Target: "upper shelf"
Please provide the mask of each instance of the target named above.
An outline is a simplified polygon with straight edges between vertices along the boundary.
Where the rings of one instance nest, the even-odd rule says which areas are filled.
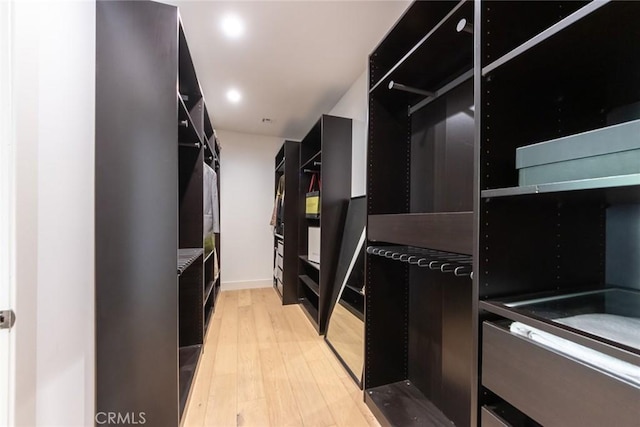
[[[179,91],[185,98],[185,103],[189,111],[202,97],[202,92],[197,77],[182,25],[181,23],[179,26],[179,69],[178,71],[179,77],[178,81],[179,85]]]
[[[534,196],[540,198],[546,195],[554,197],[561,195],[565,197],[575,197],[584,200],[592,200],[597,202],[620,203],[635,203],[640,202],[640,174],[625,175],[597,178],[532,185],[485,190],[480,193],[483,199],[496,198]]]
[[[384,37],[372,53],[370,59],[372,63],[370,78],[371,87],[396,64],[417,42],[451,10],[452,2],[448,1],[416,1],[411,4],[389,32]]]
[[[480,1],[482,36],[482,67],[488,65],[557,23],[589,3],[589,1],[567,0],[561,1],[556,0],[552,1]]]
[[[532,37],[520,45],[489,64],[482,69],[482,76],[486,75],[495,69],[508,62],[548,39],[589,15],[607,4],[610,0],[600,0],[588,3],[582,7],[538,34]],[[581,2],[574,2],[568,6],[574,8],[580,6]],[[565,7],[565,10],[572,10]],[[548,2],[550,6],[553,2]],[[540,5],[535,4],[535,8]],[[513,6],[509,4],[509,9]],[[526,16],[521,18],[526,20]],[[512,16],[511,21],[515,20]],[[521,2],[525,4],[528,2]]]
[[[473,68],[473,34],[461,28],[460,24],[464,19],[469,25],[465,28],[472,32],[473,2],[464,0],[460,2],[429,31],[409,52],[382,77],[371,86],[370,93],[375,95],[375,99],[389,105],[394,109],[416,104],[429,95],[422,93],[414,93],[415,89],[432,93],[437,92]],[[401,89],[390,89],[392,81],[396,85],[407,86],[414,92]]]

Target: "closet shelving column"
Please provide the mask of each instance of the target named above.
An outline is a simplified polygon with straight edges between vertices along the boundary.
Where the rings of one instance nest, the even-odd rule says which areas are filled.
[[[205,244],[204,276],[205,280],[204,303],[204,308],[205,330],[207,329],[214,310],[221,283],[220,264],[221,232],[214,232],[213,236],[215,252]],[[206,105],[205,104],[204,117],[204,136],[205,140],[204,155],[204,160],[207,165],[212,168],[216,175],[216,188],[208,191],[216,191],[218,203],[217,205],[211,201],[212,209],[217,209],[218,219],[220,216],[219,193],[220,195],[220,155],[221,149],[208,113]]]
[[[276,219],[274,230],[274,286],[285,305],[298,303],[298,235],[299,191],[298,187],[299,179],[299,160],[300,143],[295,141],[285,141],[275,157],[275,191],[277,192],[281,177],[285,177],[284,184],[284,198],[280,214]]]
[[[472,287],[474,140],[473,23],[474,1],[446,2],[414,2],[370,56],[369,125],[367,187],[368,220],[367,229],[365,336],[365,401],[381,423],[391,425],[469,425],[472,415],[472,377],[474,329],[472,323],[473,291]]]
[[[206,139],[205,130],[205,107],[203,95],[199,84],[188,47],[183,28],[180,23],[178,37],[178,57],[179,61],[178,74],[179,127],[178,140],[178,154],[179,246],[179,253],[198,253],[197,257],[179,276],[178,292],[179,296],[179,357],[180,413],[182,414],[186,405],[204,340],[205,324],[205,283],[203,233],[203,180]]]
[[[636,48],[640,43],[636,17],[640,15],[638,2],[484,2],[479,5],[481,44],[478,78],[481,85],[480,117],[479,180],[480,189],[477,270],[479,355],[481,362],[478,412],[483,424],[500,423],[516,426],[533,425],[635,425],[639,418],[640,383],[622,379],[619,371],[608,370],[603,362],[578,363],[579,354],[566,351],[577,344],[609,357],[640,368],[640,347],[603,332],[608,316],[617,315],[615,331],[623,329],[623,319],[640,319],[640,275],[635,267],[640,253],[640,172],[638,133],[640,114],[640,58]],[[535,335],[517,335],[511,321],[518,321],[550,335],[545,345],[535,341]],[[586,316],[595,319],[591,330],[577,322]],[[550,349],[548,345],[559,338],[566,339],[561,349]],[[526,153],[537,155],[535,162],[525,163]]]
[[[325,332],[329,309],[332,304],[334,281],[347,207],[351,194],[351,149],[352,127],[350,119],[327,115],[323,115],[303,139],[300,144],[300,173],[298,211],[298,295],[299,301],[315,328],[321,335]],[[323,183],[320,192],[320,217],[305,216],[306,197],[313,174]],[[309,259],[309,228],[319,230],[320,237],[319,264]]]

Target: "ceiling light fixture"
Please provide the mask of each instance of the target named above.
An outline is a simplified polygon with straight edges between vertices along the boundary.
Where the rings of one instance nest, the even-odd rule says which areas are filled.
[[[240,18],[232,14],[228,14],[223,17],[221,27],[224,34],[228,37],[233,39],[238,38],[244,33],[244,25]]]
[[[229,89],[226,94],[227,99],[232,103],[238,103],[241,99],[242,98],[241,94],[238,90],[234,89]]]

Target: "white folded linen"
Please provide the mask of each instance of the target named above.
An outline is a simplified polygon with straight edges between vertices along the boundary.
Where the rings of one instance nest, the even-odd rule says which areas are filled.
[[[520,322],[513,322],[510,327],[512,333],[523,336],[552,349],[600,370],[622,379],[640,388],[640,367],[567,340],[532,327]],[[572,322],[571,318],[559,319],[561,320]]]

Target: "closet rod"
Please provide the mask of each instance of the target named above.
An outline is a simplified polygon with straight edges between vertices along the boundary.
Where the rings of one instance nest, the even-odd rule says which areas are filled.
[[[179,146],[195,148],[200,148],[201,146],[200,142],[195,142],[197,143],[180,143],[178,144]]]
[[[474,30],[473,31],[473,26],[471,23],[467,22],[466,18],[461,18],[456,27],[456,31],[459,33],[462,32],[466,32],[472,34],[473,34]]]
[[[434,97],[429,97],[421,101],[417,104],[413,106],[408,108],[408,115],[410,116],[419,110],[448,92],[465,82],[469,79],[473,77],[474,73],[474,69],[471,69],[466,72],[460,76],[445,85],[436,91]]]
[[[409,86],[403,84],[397,83],[392,80],[389,82],[388,87],[391,90],[397,90],[423,95],[430,97],[436,96],[435,93],[430,91],[425,90]]]

